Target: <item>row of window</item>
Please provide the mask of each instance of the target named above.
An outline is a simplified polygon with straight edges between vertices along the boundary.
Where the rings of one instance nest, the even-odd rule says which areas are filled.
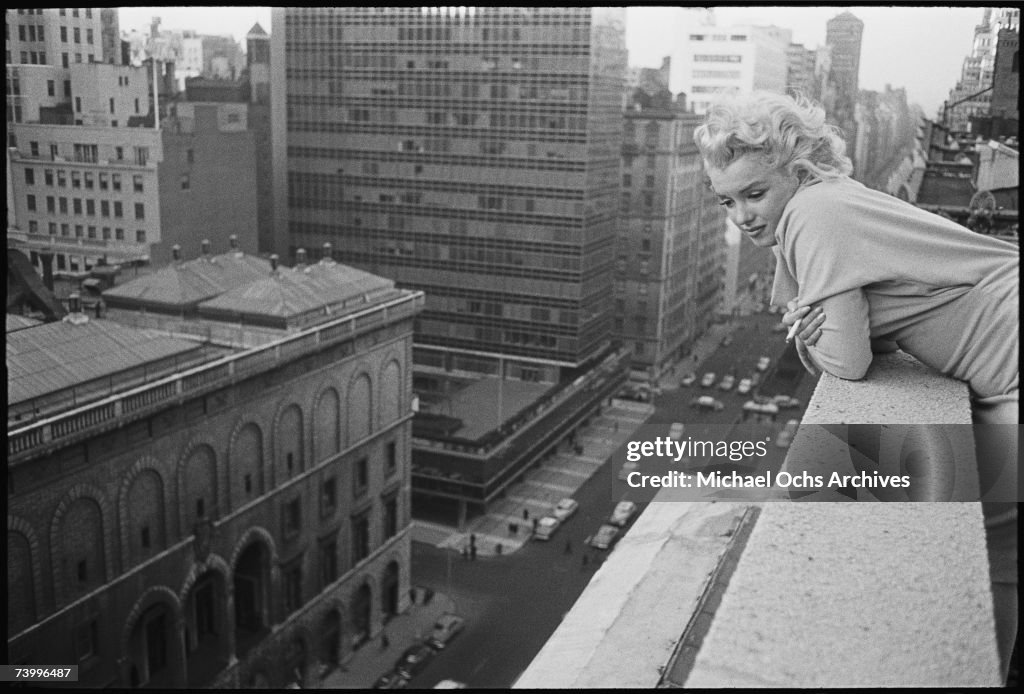
[[[71,188],[83,188],[91,190],[97,182],[100,190],[107,190],[111,188],[115,191],[122,191],[122,174],[114,173],[71,170],[70,175]],[[55,183],[59,187],[67,187],[69,177],[66,169],[51,169],[47,168],[43,170],[45,186],[54,187]],[[90,163],[96,163],[97,159],[96,145],[75,145],[75,160]],[[132,174],[132,183],[134,192],[144,193],[144,176],[140,174]],[[25,184],[30,185],[35,185],[36,181],[35,169],[31,167],[25,167]]]
[[[98,227],[93,225],[87,225],[75,224],[74,229],[74,238],[81,238],[111,240],[125,241],[125,230],[121,228]],[[51,236],[57,236],[59,228],[59,236],[70,238],[72,236],[70,223],[62,223],[48,222],[48,231]],[[147,238],[145,229],[138,229],[135,233],[135,243],[145,243]],[[39,224],[37,220],[29,220],[28,229],[30,234],[39,234]],[[64,270],[63,256],[58,256],[58,270]]]
[[[89,198],[84,199],[84,206],[82,198],[71,198],[71,213],[78,216],[97,216],[96,200]],[[99,216],[106,218],[124,218],[122,201],[99,200]],[[69,215],[68,197],[46,196],[46,213],[51,214]],[[37,201],[35,194],[30,194],[26,197],[27,211],[32,212],[38,212]],[[138,202],[134,204],[135,220],[145,220],[145,208],[144,203]]]

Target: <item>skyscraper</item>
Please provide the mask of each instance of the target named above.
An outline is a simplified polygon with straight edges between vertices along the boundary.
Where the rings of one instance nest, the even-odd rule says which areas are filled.
[[[858,93],[861,43],[864,23],[848,11],[838,15],[827,22],[826,43],[831,49],[830,83],[835,91],[835,107],[830,119],[845,131],[849,149],[853,150],[856,133],[854,114]]]
[[[416,330],[417,347],[435,352],[479,352],[538,360],[544,370],[580,366],[608,345],[621,128],[621,85],[625,68],[623,8],[373,8],[345,8],[290,8],[275,11],[271,42],[273,59],[273,108],[285,109],[284,121],[275,121],[275,170],[280,166],[278,230],[287,229],[287,253],[332,242],[337,260],[397,279],[400,284],[425,290],[428,303]]]

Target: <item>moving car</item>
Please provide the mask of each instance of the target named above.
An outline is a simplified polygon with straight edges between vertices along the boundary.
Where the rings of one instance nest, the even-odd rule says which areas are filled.
[[[569,498],[562,498],[554,508],[551,515],[556,518],[561,522],[564,522],[574,514],[578,508],[579,504],[575,499]]]
[[[425,668],[433,657],[435,653],[434,649],[425,643],[421,643],[410,647],[405,651],[395,666],[395,672],[406,679],[410,679]]]
[[[701,386],[706,388],[711,387],[714,383],[716,379],[716,374],[713,372],[707,372],[703,377],[701,381]]]
[[[626,461],[623,465],[618,474],[618,479],[624,481],[628,479],[629,474],[637,470],[638,468],[638,461]]]
[[[465,683],[451,679],[444,679],[434,685],[433,689],[463,689],[468,687]]]
[[[434,625],[430,636],[426,638],[426,643],[437,650],[442,650],[449,641],[462,631],[465,625],[465,620],[461,617],[452,613],[443,613],[437,620]]]
[[[719,389],[723,391],[730,391],[735,383],[735,376],[731,374],[726,374],[723,378],[719,385]]]
[[[635,513],[637,509],[636,504],[631,501],[625,500],[619,502],[614,509],[609,519],[608,523],[621,527],[626,525]]]
[[[757,370],[763,372],[767,370],[770,364],[771,360],[768,356],[763,355],[759,357],[759,358],[756,366]]]
[[[743,378],[739,383],[737,387],[737,393],[742,394],[748,394],[752,388],[753,384],[751,378]]]
[[[596,533],[587,540],[587,544],[598,549],[605,550],[613,545],[619,533],[619,528],[610,524],[603,524]]]
[[[745,413],[757,414],[774,415],[778,413],[779,409],[775,404],[768,402],[764,403],[760,403],[753,400],[750,400],[743,404],[743,409]]]
[[[724,405],[721,401],[709,396],[701,396],[691,400],[689,405],[693,408],[715,410],[716,412],[724,409]]]
[[[721,342],[721,346],[726,347],[732,344],[733,340],[732,335],[728,334],[722,338]]]
[[[539,520],[532,536],[538,540],[548,541],[561,524],[559,520],[552,516],[545,516]]]
[[[392,671],[381,676],[373,685],[373,689],[404,689],[408,688],[408,679],[396,672]]]
[[[697,379],[697,375],[691,372],[682,377],[679,384],[683,387],[690,387]]]
[[[678,422],[674,422],[671,426],[668,435],[670,439],[674,441],[678,441],[682,436],[684,432],[685,427],[683,423]]]

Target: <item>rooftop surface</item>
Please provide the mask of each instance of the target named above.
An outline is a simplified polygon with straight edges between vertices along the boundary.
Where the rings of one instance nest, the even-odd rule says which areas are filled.
[[[110,321],[91,319],[80,325],[63,322],[53,322],[7,333],[6,362],[8,373],[8,403],[15,404],[129,370],[138,366],[199,351],[202,346],[194,342],[168,337],[155,332],[126,327]]]
[[[534,403],[554,386],[550,384],[545,384],[506,379],[500,383],[498,378],[490,377],[474,382],[448,398],[431,406],[430,412],[454,417],[463,420],[463,427],[453,434],[460,438],[475,440],[507,421]],[[499,422],[498,409],[499,389],[501,394],[501,417]]]
[[[192,260],[174,263],[153,272],[128,281],[104,292],[104,298],[127,299],[133,303],[148,304],[185,308],[214,297],[239,286],[269,276],[271,269],[269,261],[242,253],[231,252],[223,254],[196,258]]]

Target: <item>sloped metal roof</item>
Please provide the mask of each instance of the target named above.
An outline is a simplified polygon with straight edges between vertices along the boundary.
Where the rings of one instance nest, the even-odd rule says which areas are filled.
[[[41,321],[27,317],[14,314],[6,314],[6,328],[5,332],[8,333],[15,331],[42,324]]]
[[[203,257],[170,265],[150,274],[134,279],[104,292],[102,296],[125,300],[142,305],[148,304],[186,308],[243,284],[268,276],[271,271],[270,263],[260,258],[240,253],[230,252],[214,256]]]
[[[164,336],[156,332],[123,326],[111,321],[93,319],[78,325],[67,322],[52,322],[8,333],[6,343],[6,364],[8,371],[8,403],[13,404],[62,390],[97,379],[113,375],[141,365],[203,349],[198,343]]]
[[[367,295],[395,288],[393,281],[356,268],[329,261],[296,268],[282,267],[269,276],[232,289],[200,304],[200,314],[205,310],[282,318],[286,319],[330,307],[332,316],[342,313],[344,305]]]

